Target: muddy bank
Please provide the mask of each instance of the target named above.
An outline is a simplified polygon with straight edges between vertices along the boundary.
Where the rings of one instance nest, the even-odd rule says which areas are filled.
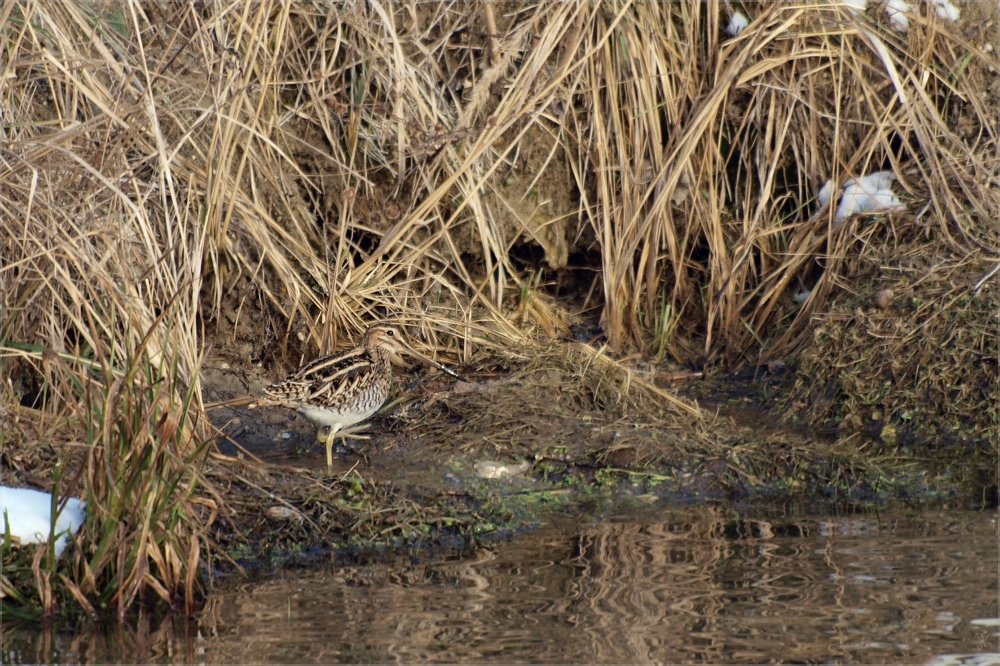
[[[396,399],[371,420],[366,439],[352,441],[353,450],[339,444],[332,468],[327,470],[314,425],[291,410],[230,407],[212,411],[213,420],[230,437],[219,440],[210,475],[224,493],[231,511],[212,526],[213,539],[240,565],[252,571],[330,561],[365,561],[440,548],[474,549],[479,542],[533,525],[554,510],[584,513],[663,501],[679,503],[777,502],[868,505],[900,500],[912,506],[995,508],[998,486],[991,446],[971,440],[932,451],[906,447],[857,434],[840,438],[779,421],[772,408],[795,384],[794,373],[762,370],[737,376],[661,381],[676,374],[648,366],[626,393],[623,378],[607,368],[602,374],[563,348],[553,347],[517,367],[502,367],[490,358],[464,370],[465,381],[456,381],[436,371],[417,370],[397,376]],[[271,380],[261,368],[232,369],[208,364],[204,378],[213,398],[223,399],[258,389]],[[636,381],[678,392],[699,413],[680,413]],[[218,561],[219,571],[231,571],[233,562]]]
[[[528,530],[557,514],[591,518],[650,506],[811,506],[847,512],[894,503],[944,509],[996,509],[997,475],[994,444],[977,438],[938,440],[931,446],[880,439],[875,431],[810,430],[803,421],[782,420],[781,405],[792,399],[798,382],[793,368],[773,364],[735,374],[709,373],[649,362],[603,361],[583,345],[561,342],[505,356],[483,355],[462,370],[462,382],[434,370],[397,371],[391,402],[372,419],[364,438],[337,447],[333,468],[327,469],[314,424],[289,409],[225,406],[208,412],[220,432],[202,469],[213,495],[196,506],[206,527],[205,580],[216,586],[269,576],[278,570],[352,563],[399,562],[443,554],[461,558],[501,538]],[[207,400],[220,401],[259,394],[276,370],[233,355],[206,359],[202,370]],[[28,446],[20,439],[2,451],[4,466],[20,485],[43,485],[60,459],[53,448]],[[21,566],[5,568],[8,583],[18,589],[31,590],[35,580],[29,552]],[[154,596],[141,605],[164,607]],[[35,615],[29,595],[24,615]],[[60,607],[72,612],[69,598]]]

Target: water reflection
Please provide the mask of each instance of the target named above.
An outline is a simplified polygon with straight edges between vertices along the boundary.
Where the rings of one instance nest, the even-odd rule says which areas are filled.
[[[196,626],[179,617],[157,618],[153,621],[143,613],[129,626],[115,622],[104,624],[85,623],[74,629],[48,624],[26,624],[16,621],[4,621],[0,633],[0,664],[82,663],[198,663],[204,661],[203,642],[198,639]]]
[[[4,631],[4,661],[147,661],[215,663],[400,662],[677,662],[850,661],[868,663],[925,663],[946,654],[977,654],[980,662],[997,649],[997,537],[995,515],[969,512],[881,516],[732,519],[727,508],[700,507],[640,517],[547,527],[463,559],[334,569],[321,572],[287,572],[267,581],[213,597],[195,625],[172,622],[123,635],[59,638],[18,630],[14,639]]]

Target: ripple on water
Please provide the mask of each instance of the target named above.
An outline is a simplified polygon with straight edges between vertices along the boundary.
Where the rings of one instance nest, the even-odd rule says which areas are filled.
[[[205,663],[438,662],[465,663],[630,662],[739,663],[777,660],[882,663],[1000,664],[996,655],[983,649],[997,644],[997,533],[993,514],[966,512],[791,517],[762,514],[733,520],[729,508],[703,506],[655,511],[598,522],[553,525],[483,549],[470,558],[287,573],[212,597],[195,624],[173,620],[128,630],[67,633],[14,626],[2,636],[4,662],[77,661],[175,661]]]

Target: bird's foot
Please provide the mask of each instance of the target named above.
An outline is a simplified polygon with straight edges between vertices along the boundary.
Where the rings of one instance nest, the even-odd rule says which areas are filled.
[[[345,439],[349,437],[356,439],[370,440],[370,435],[365,435],[357,434],[365,431],[369,428],[369,424],[364,423],[346,429],[342,429],[332,432],[328,429],[322,429],[317,430],[317,441],[325,443],[329,439],[334,439],[336,438]]]
[[[364,429],[368,426],[364,424],[360,427],[351,429],[331,431],[319,440],[325,444],[328,468],[332,468],[333,464],[332,459],[333,444],[336,439],[340,439],[343,444],[343,453],[350,452],[362,458],[367,466],[370,462],[368,456],[351,443],[349,439],[357,439],[370,440],[370,436],[357,434],[358,431]],[[338,450],[338,454],[342,451]]]

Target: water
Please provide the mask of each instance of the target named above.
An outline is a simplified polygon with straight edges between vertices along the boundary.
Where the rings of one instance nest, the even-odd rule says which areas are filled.
[[[867,663],[1000,663],[998,640],[998,544],[995,512],[895,513],[793,517],[763,510],[736,517],[731,508],[702,506],[687,508],[651,508],[643,514],[560,521],[455,560],[440,556],[422,561],[290,572],[214,595],[194,623],[175,618],[128,628],[70,633],[8,625],[2,636],[4,662],[86,661],[234,663],[426,662],[471,663],[585,662],[756,663],[773,661]]]

